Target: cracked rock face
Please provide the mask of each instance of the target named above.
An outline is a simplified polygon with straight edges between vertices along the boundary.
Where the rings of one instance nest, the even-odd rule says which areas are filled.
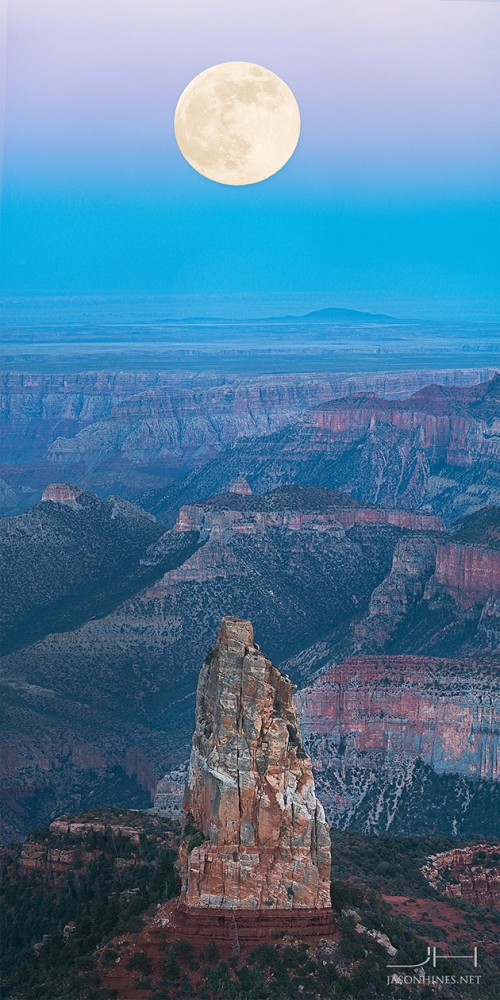
[[[185,816],[202,833],[186,834],[180,853],[183,879],[182,900],[187,906],[238,908],[330,908],[330,837],[322,806],[316,798],[311,761],[302,748],[298,715],[292,700],[293,684],[255,646],[251,622],[229,617],[222,620],[218,642],[210,652],[200,672],[197,695],[196,721],[184,801]]]

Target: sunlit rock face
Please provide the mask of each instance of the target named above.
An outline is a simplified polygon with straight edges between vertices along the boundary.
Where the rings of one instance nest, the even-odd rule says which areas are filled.
[[[51,483],[43,491],[41,501],[48,501],[66,503],[74,502],[82,494],[83,489],[77,485],[61,483]]]
[[[182,901],[190,907],[259,908],[330,908],[330,839],[323,808],[316,798],[311,761],[302,748],[298,715],[292,700],[294,685],[260,651],[254,642],[252,623],[229,617],[223,619],[217,644],[212,648],[200,672],[197,695],[195,727],[184,804],[188,824],[180,855],[183,876]],[[195,826],[205,838],[200,844],[201,835],[193,832]]]

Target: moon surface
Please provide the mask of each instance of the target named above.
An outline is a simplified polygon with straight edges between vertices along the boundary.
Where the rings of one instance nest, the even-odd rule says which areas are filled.
[[[253,184],[264,180],[279,171],[294,153],[300,133],[300,112],[293,93],[280,77],[264,67],[249,62],[227,62],[210,67],[194,78],[183,91],[177,104],[174,120],[175,136],[182,155],[193,168],[205,177],[222,184],[237,186]]]

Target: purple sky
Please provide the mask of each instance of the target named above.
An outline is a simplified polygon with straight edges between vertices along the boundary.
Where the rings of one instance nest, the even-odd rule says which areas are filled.
[[[479,253],[474,281],[466,293],[472,310],[475,297],[487,295],[494,310],[495,252],[491,224],[484,221],[497,196],[500,139],[498,101],[500,4],[465,0],[165,0],[12,0],[8,12],[4,190],[6,203],[4,233],[8,293],[120,291],[118,275],[127,273],[127,291],[148,290],[143,268],[132,266],[147,239],[134,215],[143,204],[146,230],[158,210],[165,214],[165,240],[175,240],[191,226],[193,245],[180,239],[179,251],[187,266],[170,274],[167,256],[162,274],[151,277],[150,291],[224,292],[218,268],[211,273],[203,255],[202,280],[193,276],[188,261],[199,253],[191,215],[198,213],[203,240],[230,262],[229,245],[218,243],[220,227],[248,227],[248,219],[275,212],[273,233],[261,232],[270,249],[245,291],[259,292],[273,256],[279,255],[276,292],[294,288],[294,268],[287,270],[283,246],[276,243],[276,227],[285,226],[286,206],[292,204],[290,240],[303,240],[296,226],[318,227],[318,213],[338,213],[367,211],[367,227],[376,226],[375,214],[401,212],[390,224],[403,231],[411,214],[429,212],[429,246],[443,225],[441,212],[465,211],[468,221],[451,223],[450,246],[464,229],[464,253],[459,261],[444,248],[429,272],[428,296],[423,286],[414,296],[437,301],[436,265],[443,277],[442,302],[464,293],[462,275],[471,266],[465,244],[488,242],[487,258]],[[237,59],[259,62],[281,75],[295,93],[301,111],[302,133],[297,151],[286,168],[272,180],[236,196],[196,175],[180,156],[173,137],[172,120],[178,96],[192,77],[214,63]],[[334,251],[326,233],[319,231],[309,253],[329,261],[320,274],[308,257],[304,267],[310,290],[343,296],[351,289],[379,299],[385,284],[392,295],[387,263],[380,269],[363,242],[360,276],[343,273],[338,240]],[[116,262],[99,285],[98,266],[89,266],[89,255],[100,254],[96,207],[102,203],[105,217],[118,198],[123,212],[113,248]],[[57,227],[74,263],[73,271],[57,262]],[[410,233],[408,266],[397,284],[399,297],[415,262]],[[124,262],[118,246],[125,238],[135,245]],[[232,292],[238,292],[242,270],[235,260]],[[89,207],[87,244],[82,236],[85,203]],[[32,245],[42,240],[45,260],[38,259]],[[52,232],[47,205],[54,204]],[[150,233],[158,256],[158,236]]]

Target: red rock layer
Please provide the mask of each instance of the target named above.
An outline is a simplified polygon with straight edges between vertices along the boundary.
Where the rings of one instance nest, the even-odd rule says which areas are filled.
[[[432,856],[429,864],[422,869],[423,874],[435,888],[452,898],[461,898],[474,905],[483,908],[500,909],[500,866],[498,862],[499,850],[498,846],[490,846],[483,844],[475,844],[474,846],[455,849]],[[478,851],[482,854],[481,861],[477,860]]]
[[[448,544],[437,546],[435,579],[449,593],[453,596],[459,606],[464,608],[500,594],[500,551],[469,545]]]
[[[188,830],[181,844],[182,901],[190,908],[285,910],[330,908],[330,838],[322,807],[315,795],[311,761],[302,749],[298,716],[292,701],[293,685],[254,645],[252,623],[234,618],[223,618],[218,641],[203,664],[199,678],[196,707],[196,723],[186,786],[184,807],[188,823],[201,831],[197,836]]]
[[[221,910],[216,913],[201,909],[189,908],[180,904],[175,912],[171,910],[171,921],[187,940],[197,941],[197,947],[205,946],[214,939],[225,952],[230,947],[233,952],[237,944],[243,949],[252,948],[261,943],[268,942],[280,933],[285,932],[308,943],[312,943],[323,937],[328,937],[335,933],[335,925],[331,908],[325,909],[316,909],[253,911],[247,909],[239,910]]]
[[[453,898],[461,898],[475,906],[479,906],[484,909],[491,908],[500,910],[500,875],[488,875],[484,873],[474,873],[469,876],[460,873],[458,885],[449,885],[444,890],[447,895]]]
[[[373,431],[376,425],[381,423],[418,436],[418,445],[433,458],[452,466],[465,467],[472,465],[475,455],[480,454],[498,458],[498,433],[500,429],[500,420],[494,419],[489,423],[481,419],[475,419],[473,411],[469,412],[469,406],[482,397],[484,391],[481,386],[476,389],[456,389],[450,391],[434,385],[429,385],[406,400],[392,400],[379,398],[374,395],[358,396],[351,400],[336,400],[319,406],[307,416],[306,423],[330,434],[333,446],[336,440],[357,439],[364,436],[367,430]]]
[[[500,725],[500,686],[498,672],[481,672],[476,663],[415,656],[364,656],[350,659],[335,666],[296,696],[304,733],[328,735],[334,742],[347,741],[347,751],[382,751],[388,759],[420,757],[439,772],[462,773],[469,777],[500,779],[500,762],[498,752],[498,732]],[[322,766],[321,753],[318,749],[315,766]]]
[[[402,510],[339,507],[327,513],[312,512],[306,513],[290,510],[272,512],[262,511],[223,510],[224,502],[221,497],[221,511],[206,510],[200,505],[186,505],[180,509],[174,531],[207,530],[216,534],[221,534],[227,530],[239,532],[250,535],[258,535],[271,528],[285,528],[291,531],[298,531],[306,529],[321,531],[348,529],[359,523],[373,524],[377,523],[394,525],[398,527],[414,530],[445,530],[441,517]]]

